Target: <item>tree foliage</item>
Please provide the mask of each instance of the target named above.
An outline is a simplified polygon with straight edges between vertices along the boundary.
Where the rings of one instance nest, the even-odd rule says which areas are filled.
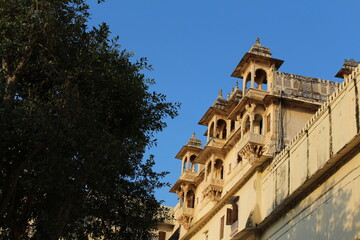
[[[104,24],[90,30],[87,23],[89,17],[88,6],[84,0],[0,0],[0,175],[0,239],[86,239],[90,236],[95,239],[149,239],[153,228],[159,219],[160,206],[153,196],[154,189],[163,186],[161,179],[165,173],[157,173],[152,170],[154,159],[143,160],[145,149],[153,144],[152,135],[166,127],[164,118],[177,116],[178,104],[166,102],[165,95],[149,91],[149,86],[155,82],[144,77],[143,71],[151,68],[145,59],[131,61],[131,54],[120,48],[116,38],[111,40],[108,26]]]

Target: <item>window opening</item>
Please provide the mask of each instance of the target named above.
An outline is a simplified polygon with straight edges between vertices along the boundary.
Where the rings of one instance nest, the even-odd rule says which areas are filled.
[[[224,235],[224,216],[222,216],[220,220],[220,240],[223,239]]]
[[[254,118],[253,127],[254,125],[254,133],[261,134],[263,133],[263,123],[262,116],[260,114],[256,114]]]
[[[235,223],[238,219],[238,203],[239,197],[237,196],[235,197],[233,197],[232,201],[230,203],[232,207],[233,208],[227,208],[226,219],[226,225],[231,225]]]
[[[257,84],[256,88],[259,89],[263,90],[267,90],[267,76],[266,71],[265,71],[262,69],[257,69],[255,72],[255,79],[254,79],[256,86]]]
[[[160,231],[159,234],[158,240],[165,240],[166,238],[166,232]]]
[[[190,189],[187,193],[187,208],[194,208],[195,199],[195,195],[193,191],[191,190]]]
[[[244,130],[244,134],[248,132],[249,132],[250,128],[250,119],[248,115],[247,115],[245,119]]]
[[[224,120],[220,119],[217,122],[216,137],[222,139],[226,139],[227,130],[226,126],[226,122]]]

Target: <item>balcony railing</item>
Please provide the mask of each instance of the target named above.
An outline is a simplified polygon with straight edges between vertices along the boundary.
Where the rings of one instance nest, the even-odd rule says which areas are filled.
[[[221,149],[224,145],[226,141],[225,139],[213,138],[211,138],[207,143],[205,146],[206,147],[214,147],[219,148]]]
[[[185,205],[187,204],[185,203],[176,211],[175,216],[175,218],[178,219],[182,217],[192,217],[194,214],[194,208],[189,208]]]
[[[182,175],[180,176],[180,180],[186,181],[193,182],[198,174],[196,172],[188,171],[184,171]]]
[[[218,187],[223,187],[224,181],[223,179],[220,179],[212,177],[213,178],[209,177],[208,178],[206,181],[206,184],[207,186],[210,185]]]
[[[265,145],[265,136],[260,134],[255,133],[251,133],[249,132],[245,134],[239,142],[238,145],[238,149],[241,150],[248,144],[261,145]]]
[[[213,201],[219,201],[221,197],[222,190],[223,190],[224,181],[225,180],[212,177],[208,177],[208,178],[205,182],[205,184],[203,194]]]

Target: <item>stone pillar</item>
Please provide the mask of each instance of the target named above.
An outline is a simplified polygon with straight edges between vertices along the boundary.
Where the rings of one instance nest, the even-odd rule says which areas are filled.
[[[213,134],[213,138],[217,137],[216,136],[217,126],[217,118],[215,115],[214,123]]]
[[[254,88],[255,74],[255,66],[254,62],[252,62],[251,71],[251,88]]]
[[[215,161],[214,155],[213,157],[212,155],[211,164],[210,178],[214,178],[214,173],[215,165],[214,167]]]
[[[187,207],[187,198],[188,186],[186,185],[184,185],[182,186],[184,194],[184,200],[183,198],[184,204],[184,206]]]
[[[185,173],[184,172],[184,166],[185,162],[183,157],[182,161],[181,170],[181,174]]]
[[[246,84],[247,76],[243,75],[243,88],[242,86],[243,90],[243,99],[246,93]]]
[[[211,123],[209,126],[208,124],[207,135],[207,142],[209,142],[210,138],[210,129]]]
[[[254,132],[254,128],[253,123],[254,119],[254,115],[253,111],[250,115],[250,131],[248,132],[253,133]]]

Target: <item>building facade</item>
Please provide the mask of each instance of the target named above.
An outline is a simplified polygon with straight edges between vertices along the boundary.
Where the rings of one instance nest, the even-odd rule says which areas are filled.
[[[194,134],[175,156],[182,161],[181,175],[170,191],[178,195],[179,202],[174,209],[175,224],[166,232],[162,234],[162,239],[193,239],[197,240],[238,239],[360,239],[360,114],[359,88],[360,84],[360,64],[353,60],[346,60],[343,68],[335,75],[345,80],[341,83],[291,74],[278,71],[284,61],[272,57],[270,49],[261,45],[259,39],[243,57],[231,76],[242,79],[241,90],[237,83],[225,100],[221,91],[213,104],[201,118],[199,124],[206,127],[206,141],[205,146]]]

